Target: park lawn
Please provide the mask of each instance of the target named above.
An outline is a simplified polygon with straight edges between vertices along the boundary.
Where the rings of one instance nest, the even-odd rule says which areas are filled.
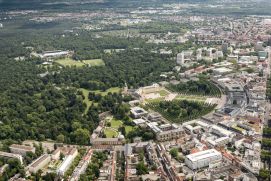
[[[114,88],[111,88],[105,91],[106,92],[99,91],[101,90],[95,91],[90,91],[86,89],[82,88],[78,89],[82,91],[85,98],[83,101],[85,104],[86,102],[87,107],[84,113],[85,115],[88,112],[90,105],[91,107],[92,101],[91,102],[88,98],[89,92],[92,92],[99,93],[103,96],[107,95],[110,92],[114,93],[115,92],[120,92],[121,89],[117,87],[112,87]],[[96,105],[96,103],[93,104]]]
[[[64,59],[59,59],[54,62],[58,63],[63,66],[72,66],[81,67],[85,65],[85,64],[80,61],[76,61],[70,58],[62,58]]]
[[[159,91],[160,96],[167,96],[169,93],[165,90],[163,89]]]
[[[86,60],[78,61],[74,60],[71,58],[61,58],[63,59],[59,59],[55,61],[57,63],[63,66],[72,66],[81,67],[86,65],[93,66],[104,66],[105,64],[103,60],[101,59],[96,59]]]
[[[206,100],[206,98],[204,97],[199,96],[185,95],[179,95],[174,99],[181,100],[196,101],[201,102],[205,102]]]
[[[103,31],[102,34],[108,36],[119,36],[121,34],[127,34],[127,30],[111,30],[107,31]],[[139,35],[139,30],[135,29],[129,29],[129,34],[135,35]]]
[[[122,88],[117,87],[113,87],[109,89],[108,89],[105,91],[97,90],[95,91],[91,91],[91,92],[95,92],[97,94],[101,94],[103,96],[107,95],[109,92],[114,93],[119,93],[121,89]]]
[[[125,126],[125,131],[126,135],[134,129],[134,127],[132,126]]]
[[[122,121],[118,120],[117,121],[114,117],[111,121],[111,127],[117,129],[123,125]]]
[[[86,103],[87,106],[84,113],[85,114],[88,112],[90,105],[91,107],[92,101],[91,102],[88,98],[89,91],[86,89],[82,88],[78,89],[82,91],[85,98],[84,98],[83,102]]]
[[[104,131],[105,136],[106,134],[106,138],[110,138],[117,137],[118,136],[118,132],[115,131],[109,128],[105,128]]]
[[[146,103],[153,103],[160,102],[166,100],[164,98],[160,97],[160,98],[152,99],[148,99],[147,98]]]
[[[87,65],[94,66],[104,66],[105,64],[103,60],[101,59],[92,59],[90,60],[82,60],[83,63]]]

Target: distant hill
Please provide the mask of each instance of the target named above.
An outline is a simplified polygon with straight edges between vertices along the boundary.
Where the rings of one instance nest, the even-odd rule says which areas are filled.
[[[0,0],[0,9],[5,10],[18,10],[29,9],[33,10],[38,9],[46,9],[50,8],[54,9],[65,8],[66,6],[88,4],[95,4],[94,9],[95,7],[100,8],[104,8],[125,7],[139,7],[152,6],[161,4],[166,3],[174,3],[187,2],[191,3],[198,2],[205,2],[210,0],[56,0],[4,0]]]
[[[217,0],[0,0],[0,10],[34,10],[45,9],[66,10],[64,9],[73,10],[77,10],[87,9],[87,10],[103,8],[129,8],[142,7],[146,7],[153,6],[151,7],[160,6],[166,3],[193,3],[224,4],[222,3],[229,4],[245,4],[249,5],[254,4],[259,5],[263,4],[263,6],[267,5],[271,5],[271,0],[238,0],[240,1],[232,0],[225,1]]]

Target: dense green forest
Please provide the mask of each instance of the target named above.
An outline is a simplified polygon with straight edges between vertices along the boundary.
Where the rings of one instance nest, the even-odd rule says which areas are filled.
[[[9,179],[7,178],[9,178],[16,174],[17,173],[21,173],[19,174],[25,175],[25,172],[23,167],[19,161],[19,160],[11,158],[5,158],[1,157],[0,160],[0,165],[1,169],[5,164],[7,167],[3,173],[0,178],[0,181],[5,181]]]
[[[0,139],[10,144],[12,140],[21,141],[28,139],[43,140],[50,139],[68,143],[83,144],[89,144],[89,136],[95,128],[99,122],[98,115],[105,111],[111,111],[117,118],[124,119],[128,109],[124,102],[130,100],[117,93],[105,95],[97,100],[85,111],[87,106],[84,102],[85,97],[79,89],[84,88],[89,91],[99,90],[103,91],[112,87],[123,87],[125,83],[131,88],[148,85],[157,81],[162,80],[160,76],[161,72],[170,71],[175,65],[175,61],[168,56],[152,53],[149,48],[150,45],[145,44],[142,40],[109,37],[95,38],[91,32],[80,31],[78,37],[73,34],[68,34],[64,37],[54,32],[41,33],[40,30],[36,30],[26,35],[28,31],[16,36],[14,33],[3,32],[6,36],[1,36],[0,51],[0,81],[1,85],[0,90],[0,120],[2,125],[0,128]],[[57,49],[74,51],[73,59],[84,59],[101,58],[105,61],[105,66],[97,67],[60,67],[56,64],[49,67],[40,66],[43,61],[41,59],[30,56],[31,50],[26,47],[33,47],[34,51],[38,52]],[[105,49],[118,49],[119,47],[126,50],[118,53],[114,52],[110,54],[103,53]],[[19,62],[13,59],[18,56],[24,56],[25,60]],[[44,77],[38,75],[46,72],[50,73]],[[141,49],[134,49],[136,47]]]
[[[106,66],[104,67],[95,67],[91,68],[85,67],[80,69],[72,68],[67,68],[61,71],[61,74],[51,75],[43,79],[47,82],[51,80],[54,84],[66,84],[71,83],[75,86],[79,86],[83,88],[94,90],[100,89],[105,90],[111,87],[123,87],[126,81],[129,87],[135,87],[147,85],[151,84],[152,82],[159,81],[161,72],[170,70],[174,65],[174,61],[164,58],[160,55],[151,53],[147,50],[127,50],[127,51],[110,55],[103,56]]]

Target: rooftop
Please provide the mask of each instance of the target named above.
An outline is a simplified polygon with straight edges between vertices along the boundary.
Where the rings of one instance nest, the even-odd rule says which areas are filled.
[[[47,154],[45,154],[41,156],[33,162],[30,166],[31,167],[36,167],[45,160],[49,157],[51,157]]]
[[[59,168],[58,172],[59,171],[60,172],[65,172],[66,168],[70,165],[73,159],[73,158],[70,154],[69,156],[65,158],[65,159]]]
[[[60,149],[58,148],[52,152],[52,156],[53,155],[59,154],[57,153],[60,152]]]
[[[133,121],[136,125],[145,123],[146,121],[143,119],[134,119]]]
[[[13,149],[11,148],[15,149],[19,149],[27,151],[32,151],[33,149],[33,147],[24,145],[13,144],[8,148]]]
[[[131,112],[134,114],[142,114],[147,113],[143,108],[137,107],[135,107],[131,109]]]
[[[211,149],[207,150],[191,154],[186,156],[187,158],[193,162],[205,159],[210,157],[217,156],[222,156],[222,154],[214,149]]]

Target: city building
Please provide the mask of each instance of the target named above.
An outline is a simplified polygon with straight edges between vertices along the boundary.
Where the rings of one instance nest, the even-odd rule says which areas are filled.
[[[158,113],[156,112],[152,112],[154,113],[149,113],[147,118],[148,118],[149,121],[153,122],[157,122],[162,120],[162,116]]]
[[[142,108],[138,107],[134,107],[132,108],[131,109],[131,116],[136,119],[138,119],[142,117],[147,115],[149,113]]]
[[[124,143],[125,139],[122,137],[119,138],[99,138],[91,139],[90,142],[92,145],[122,145]]]
[[[31,163],[28,167],[29,172],[33,173],[37,173],[39,169],[40,170],[42,169],[47,165],[48,165],[51,160],[51,156],[47,154],[45,154],[41,156]]]
[[[65,51],[58,50],[54,51],[46,51],[40,54],[37,55],[41,58],[53,58],[66,56],[70,54],[72,52],[68,51]]]
[[[211,150],[207,150],[191,154],[186,156],[185,159],[185,164],[190,168],[194,170],[206,167],[208,167],[210,163],[215,162],[223,161],[222,160],[222,154],[214,149],[209,149]]]
[[[142,125],[146,123],[146,120],[145,120],[141,118],[139,119],[134,119],[133,122],[135,125]]]
[[[225,54],[229,53],[228,52],[228,43],[223,43],[222,46],[222,52]]]
[[[167,141],[180,138],[184,133],[184,130],[182,128],[175,124],[165,124],[158,126],[160,125],[155,124],[156,122],[152,123],[147,123],[147,125],[155,134],[157,140],[160,141]]]
[[[0,157],[13,158],[15,158],[19,160],[22,165],[23,165],[23,159],[22,155],[18,154],[11,153],[5,152],[0,151]]]
[[[137,92],[139,95],[148,94],[152,93],[157,92],[161,89],[160,88],[159,84],[155,83],[155,84],[148,86],[139,88],[137,91]]]
[[[255,50],[258,51],[263,51],[264,50],[263,46],[263,42],[257,42],[255,45]]]
[[[35,148],[30,146],[20,145],[16,144],[12,144],[9,148],[11,152],[15,154],[19,154],[23,156],[25,156],[27,152],[30,152],[35,153]]]
[[[67,156],[66,156],[64,160],[60,166],[57,170],[57,174],[63,176],[64,176],[65,172],[68,170],[76,156],[78,155],[78,150],[76,148],[72,148],[69,152]]]
[[[58,148],[52,152],[51,156],[53,160],[58,160],[60,158],[60,154],[61,152],[59,148]]]
[[[219,67],[221,68],[217,68],[213,69],[214,73],[220,75],[222,75],[230,73],[233,71],[232,69],[224,67]]]
[[[75,181],[79,180],[81,174],[85,173],[86,170],[88,166],[90,161],[91,161],[92,153],[93,155],[93,150],[89,149],[82,159],[81,160],[77,166],[74,170],[72,176],[70,177],[70,181]]]
[[[192,55],[193,55],[193,51],[184,51],[178,54],[177,55],[177,64],[182,65],[184,65],[187,61],[191,61]]]
[[[68,169],[72,163],[73,159],[74,160],[72,156],[70,155],[68,155],[64,160],[58,170],[57,169],[57,174],[61,176],[64,176],[65,173]]]
[[[264,51],[259,51],[258,54],[259,61],[265,61],[266,59],[267,57],[268,59],[268,53]]]
[[[213,147],[219,146],[223,146],[227,144],[228,142],[229,144],[230,138],[225,136],[226,137],[220,137],[216,139],[212,139],[210,138],[208,139],[207,137],[207,142]]]
[[[226,137],[231,138],[236,135],[231,131],[228,130],[216,125],[213,125],[211,128],[211,132],[215,134],[220,136],[221,137]]]

